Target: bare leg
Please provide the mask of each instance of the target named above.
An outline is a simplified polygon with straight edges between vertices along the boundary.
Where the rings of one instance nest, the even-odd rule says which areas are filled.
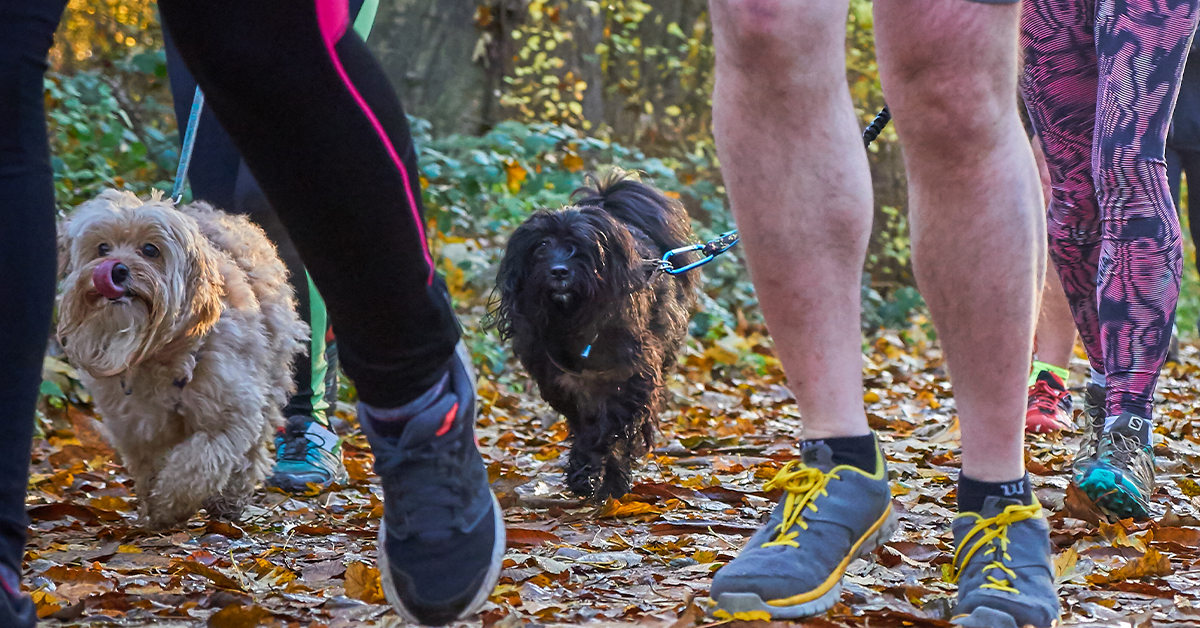
[[[1077,333],[1072,313],[1056,270],[1052,266],[1053,262],[1046,256],[1046,269],[1044,286],[1041,295],[1039,313],[1036,330],[1034,351],[1036,360],[1061,368],[1068,368],[1073,351]],[[1041,183],[1043,202],[1048,203],[1051,198],[1051,185],[1049,172],[1041,146],[1040,138],[1035,137],[1032,143],[1033,151]]]
[[[712,3],[715,47],[717,54],[714,100],[714,132],[722,162],[722,170],[762,309],[803,417],[805,439],[869,434],[863,404],[860,316],[860,279],[872,217],[872,198],[868,165],[846,84],[844,47],[847,0],[813,3],[736,1]]]
[[[905,150],[909,184],[914,268],[946,355],[962,427],[962,474],[977,480],[999,482],[1023,477],[1024,417],[1036,304],[1045,254],[1044,221],[1038,216],[1042,203],[1033,157],[1016,111],[1018,5],[981,5],[960,0],[879,0],[875,3],[877,48],[881,75]]]

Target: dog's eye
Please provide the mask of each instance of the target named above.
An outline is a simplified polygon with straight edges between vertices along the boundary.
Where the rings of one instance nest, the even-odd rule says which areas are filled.
[[[141,254],[146,257],[150,258],[154,258],[158,257],[160,253],[158,248],[154,245],[148,243],[143,245],[141,249]]]
[[[107,256],[110,251],[110,246],[106,243],[102,243],[98,245],[98,252],[99,256]]]
[[[549,240],[540,240],[536,246],[536,249],[541,249],[546,247],[550,244]]]

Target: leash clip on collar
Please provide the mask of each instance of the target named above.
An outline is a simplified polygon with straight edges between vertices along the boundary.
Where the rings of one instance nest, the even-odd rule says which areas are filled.
[[[660,262],[660,270],[671,275],[681,274],[708,263],[737,244],[740,238],[736,229],[725,233],[705,243],[700,243],[677,248],[666,252]],[[671,259],[674,256],[695,251],[702,251],[704,257],[697,261],[676,269]]]

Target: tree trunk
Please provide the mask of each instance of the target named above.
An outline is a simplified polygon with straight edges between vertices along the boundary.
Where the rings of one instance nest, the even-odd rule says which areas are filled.
[[[497,113],[489,100],[496,86],[489,86],[489,75],[483,62],[487,55],[476,52],[488,42],[481,42],[481,29],[477,26],[476,13],[479,3],[475,0],[384,0],[380,5],[376,22],[368,42],[395,87],[407,112],[431,122],[435,133],[463,132],[476,133],[491,126],[494,121],[489,118]]]

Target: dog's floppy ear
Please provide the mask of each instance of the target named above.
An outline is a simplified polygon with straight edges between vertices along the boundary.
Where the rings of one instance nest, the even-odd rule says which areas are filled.
[[[216,323],[220,317],[223,309],[222,297],[224,290],[223,278],[219,271],[220,257],[213,245],[205,238],[201,237],[195,241],[194,255],[188,256],[186,272],[186,299],[184,316],[185,324],[184,335],[191,338],[200,336],[208,332]]]
[[[502,338],[507,339],[512,337],[515,332],[514,326],[520,316],[518,305],[520,294],[529,274],[528,263],[531,257],[533,249],[545,236],[544,224],[547,214],[543,212],[537,212],[518,227],[509,238],[504,255],[498,270],[495,291],[499,294],[492,298],[485,325],[498,330]]]

